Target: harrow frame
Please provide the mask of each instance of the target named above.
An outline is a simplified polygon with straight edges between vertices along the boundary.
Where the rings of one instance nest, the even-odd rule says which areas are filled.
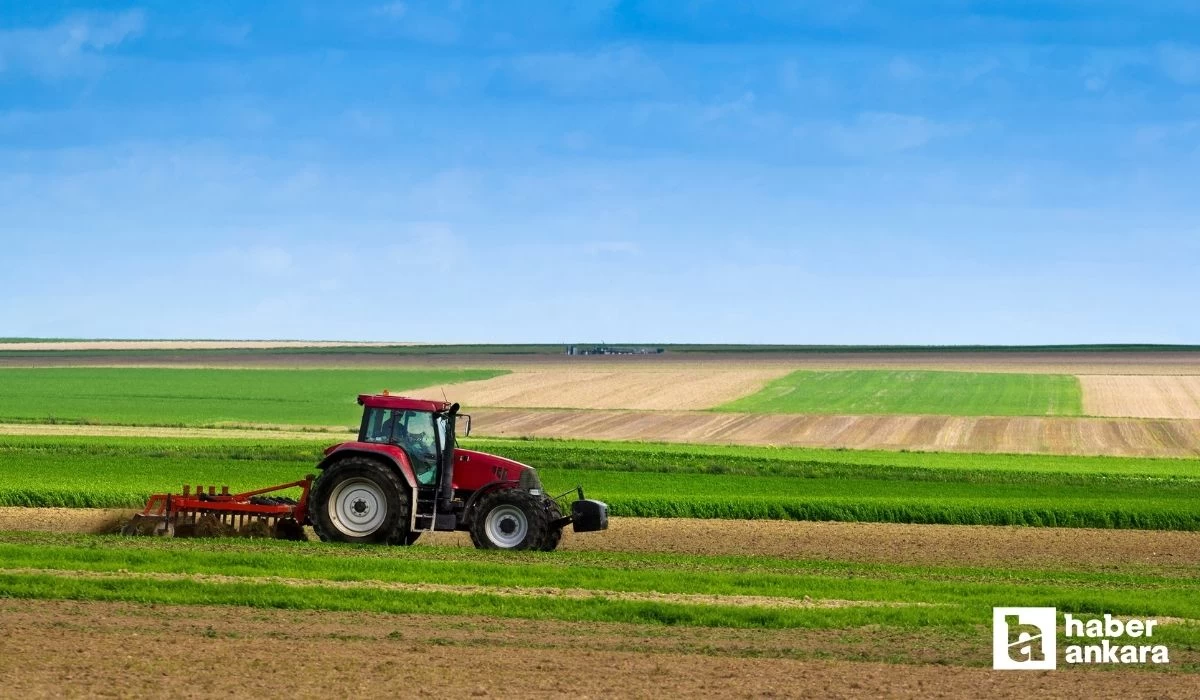
[[[190,485],[184,485],[182,494],[153,494],[148,500],[143,510],[125,528],[126,534],[162,534],[180,536],[203,533],[186,532],[187,528],[195,529],[204,521],[212,522],[217,526],[248,533],[246,526],[256,522],[264,523],[270,532],[283,539],[303,539],[302,527],[308,521],[308,503],[314,476],[308,474],[304,479],[243,492],[230,494],[228,485],[222,487],[197,485],[193,494]],[[256,497],[293,488],[301,488],[301,497],[295,501],[271,502],[255,501]]]

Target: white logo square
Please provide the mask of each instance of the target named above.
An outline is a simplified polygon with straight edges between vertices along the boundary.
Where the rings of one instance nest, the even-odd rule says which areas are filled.
[[[995,607],[993,611],[993,670],[1052,670],[1056,668],[1057,656],[1057,613],[1054,607]]]

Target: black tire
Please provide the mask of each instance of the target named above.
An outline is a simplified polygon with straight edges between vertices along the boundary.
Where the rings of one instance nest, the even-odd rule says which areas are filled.
[[[349,456],[325,469],[313,486],[309,517],[315,532],[321,541],[332,542],[383,544],[405,544],[410,534],[410,489],[391,467],[378,460],[362,456]],[[331,513],[330,501],[344,484],[348,486],[352,481],[372,488],[380,496],[385,507],[378,526],[355,535],[351,524],[339,525]]]
[[[551,528],[549,514],[540,497],[519,489],[507,488],[483,496],[477,508],[469,530],[474,547],[481,549],[538,550],[545,543],[548,532]],[[507,541],[503,538],[506,526],[512,526],[514,538]],[[517,510],[524,516],[524,536],[515,537],[521,530]],[[497,515],[489,530],[489,517]]]
[[[417,531],[413,532],[409,532],[404,543],[406,545],[412,545],[416,543],[421,535],[421,531]]]
[[[562,517],[562,512],[558,503],[548,496],[542,496],[543,504],[548,515],[548,527],[542,542],[535,548],[540,551],[555,551],[563,538],[563,530],[562,526],[554,526],[552,523]]]

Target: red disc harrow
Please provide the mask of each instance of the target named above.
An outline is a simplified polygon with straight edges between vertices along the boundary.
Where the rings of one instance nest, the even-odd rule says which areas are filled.
[[[306,521],[309,496],[314,476],[310,475],[301,480],[231,495],[228,486],[196,486],[194,493],[189,485],[185,485],[181,494],[156,494],[151,496],[142,512],[134,517],[122,530],[123,534],[189,537],[241,536],[301,540],[306,539],[303,528]],[[302,489],[299,499],[267,495],[295,488]]]

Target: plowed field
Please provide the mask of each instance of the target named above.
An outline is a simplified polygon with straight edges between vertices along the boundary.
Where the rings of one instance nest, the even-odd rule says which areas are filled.
[[[1089,415],[1155,418],[1175,418],[1200,419],[1200,376],[1157,376],[1081,375],[1080,380],[1083,388],[1084,412]]]
[[[711,408],[759,390],[768,382],[787,373],[781,369],[710,369],[694,367],[683,369],[624,371],[544,368],[539,371],[520,371],[486,380],[430,387],[414,392],[417,397],[437,399],[453,395],[454,400],[471,407],[503,406],[508,407],[661,410],[697,410]]]
[[[877,416],[826,416],[681,412],[579,411],[535,411],[515,409],[481,409],[473,412],[477,434],[500,437],[535,437],[845,448],[996,453],[1185,457],[1200,454],[1200,420],[1109,419],[1050,417]]]
[[[640,625],[497,620],[485,617],[396,616],[386,614],[272,610],[245,611],[223,607],[53,601],[0,601],[0,628],[6,632],[5,653],[0,656],[0,684],[11,697],[61,697],[66,686],[79,696],[257,696],[283,694],[300,697],[385,696],[460,697],[945,697],[1188,697],[1195,689],[1195,676],[1124,671],[1067,671],[1055,673],[999,673],[973,667],[817,660],[818,655],[852,656],[888,648],[919,649],[930,644],[919,635],[860,638],[821,630],[670,630]],[[949,652],[979,658],[987,651],[958,642]]]

